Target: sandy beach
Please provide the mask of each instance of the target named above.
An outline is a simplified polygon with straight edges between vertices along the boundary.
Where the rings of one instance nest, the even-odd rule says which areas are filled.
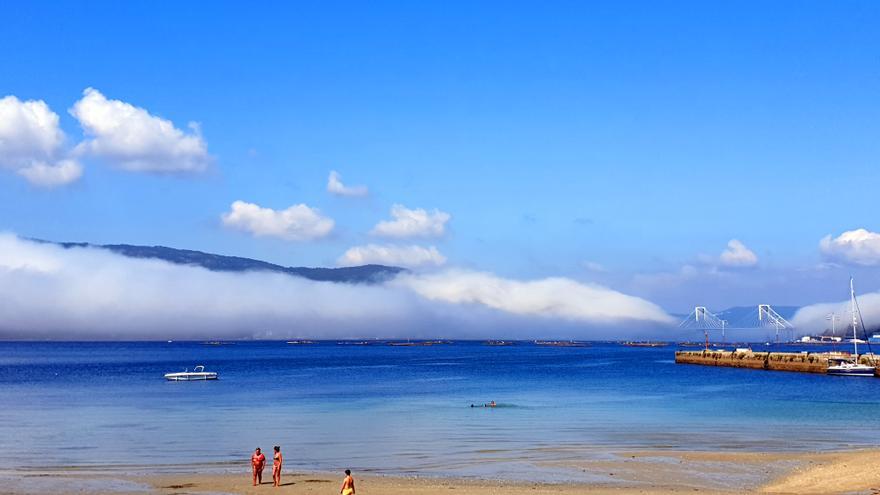
[[[880,450],[831,453],[717,453],[695,452],[619,452],[608,460],[543,466],[549,469],[577,469],[594,476],[597,481],[584,483],[540,483],[410,476],[403,477],[356,473],[358,494],[411,495],[454,493],[462,495],[507,494],[511,495],[574,494],[646,494],[691,493],[718,494],[741,493],[794,494],[880,494],[880,472],[875,467],[880,460]],[[338,494],[341,473],[285,473],[280,489],[273,488],[267,471],[261,486],[252,487],[246,463],[240,473],[193,473],[157,474],[144,467],[129,470],[138,474],[115,471],[101,473],[86,468],[66,468],[45,472],[7,472],[2,475],[0,493],[31,494],[66,493],[126,494],[156,493],[165,495],[200,494],[248,494],[271,493],[296,494]]]

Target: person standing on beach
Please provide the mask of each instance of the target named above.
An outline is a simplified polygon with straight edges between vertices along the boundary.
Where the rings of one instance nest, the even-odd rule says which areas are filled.
[[[262,483],[262,474],[265,464],[265,457],[263,453],[262,455],[261,449],[257,447],[251,458],[253,473],[253,485],[256,486]]]
[[[283,459],[282,455],[280,451],[280,446],[274,446],[273,465],[273,487],[280,487],[281,471]]]
[[[345,472],[346,476],[344,480],[340,491],[341,495],[355,495],[355,485],[354,480],[349,469],[346,469]]]

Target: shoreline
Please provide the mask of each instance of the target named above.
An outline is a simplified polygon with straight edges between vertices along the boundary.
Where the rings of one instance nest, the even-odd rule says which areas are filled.
[[[536,482],[507,479],[503,476],[482,478],[449,477],[429,475],[385,475],[366,472],[354,472],[360,494],[415,495],[454,491],[458,495],[501,493],[508,495],[538,495],[583,493],[594,494],[643,494],[700,493],[706,494],[759,493],[773,494],[880,493],[880,471],[873,468],[880,460],[880,449],[867,450],[805,453],[662,451],[614,451],[608,458],[558,462],[538,462],[533,467],[543,471],[568,470],[582,472],[585,481],[567,482]],[[153,493],[165,495],[234,493],[239,494],[274,493],[305,494],[336,493],[343,474],[323,471],[290,471],[283,473],[281,489],[271,488],[271,469],[264,471],[264,486],[252,487],[247,463],[235,464],[222,463],[227,472],[199,470],[192,466],[184,466],[177,472],[162,472],[155,466],[132,466],[101,469],[97,466],[68,466],[45,469],[30,468],[3,470],[0,474],[0,492],[39,495],[51,493],[140,494]]]

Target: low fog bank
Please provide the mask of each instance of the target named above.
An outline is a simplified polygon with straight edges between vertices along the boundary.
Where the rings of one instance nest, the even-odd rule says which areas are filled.
[[[828,315],[833,313],[839,318],[835,324],[837,336],[852,337],[852,319],[851,302],[848,300],[839,302],[819,303],[803,307],[795,314],[792,322],[801,334],[820,334],[832,327]],[[880,293],[874,292],[858,296],[858,302],[859,310],[866,329],[861,328],[861,321],[857,330],[857,334],[860,339],[864,337],[863,331],[872,332],[880,328]],[[848,331],[848,335],[843,334]]]
[[[158,260],[129,258],[95,247],[68,248],[25,240],[11,234],[0,234],[0,338],[74,340],[256,339],[431,338],[465,339],[474,338],[548,338],[611,339],[668,337],[673,319],[653,303],[597,285],[582,284],[565,278],[524,281],[505,279],[487,273],[452,270],[425,275],[410,274],[380,285],[317,282],[282,274],[263,272],[213,272],[203,268],[178,265]]]

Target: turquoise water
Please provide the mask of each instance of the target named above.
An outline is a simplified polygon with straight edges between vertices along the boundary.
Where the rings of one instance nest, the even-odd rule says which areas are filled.
[[[165,469],[198,465],[228,470],[246,460],[255,446],[282,445],[287,465],[294,469],[337,470],[344,467],[386,473],[538,479],[567,476],[548,467],[574,460],[601,458],[615,451],[644,449],[760,451],[823,450],[877,446],[880,434],[873,421],[880,413],[880,379],[840,377],[680,365],[673,364],[675,347],[635,348],[599,343],[586,347],[551,347],[526,344],[496,348],[475,342],[410,347],[343,345],[328,341],[312,345],[288,345],[283,342],[252,342],[221,346],[175,343],[0,343],[0,466],[36,469],[74,465],[150,465]],[[217,382],[166,383],[161,375],[201,363],[222,376]],[[492,400],[500,405],[495,409],[468,406]]]

